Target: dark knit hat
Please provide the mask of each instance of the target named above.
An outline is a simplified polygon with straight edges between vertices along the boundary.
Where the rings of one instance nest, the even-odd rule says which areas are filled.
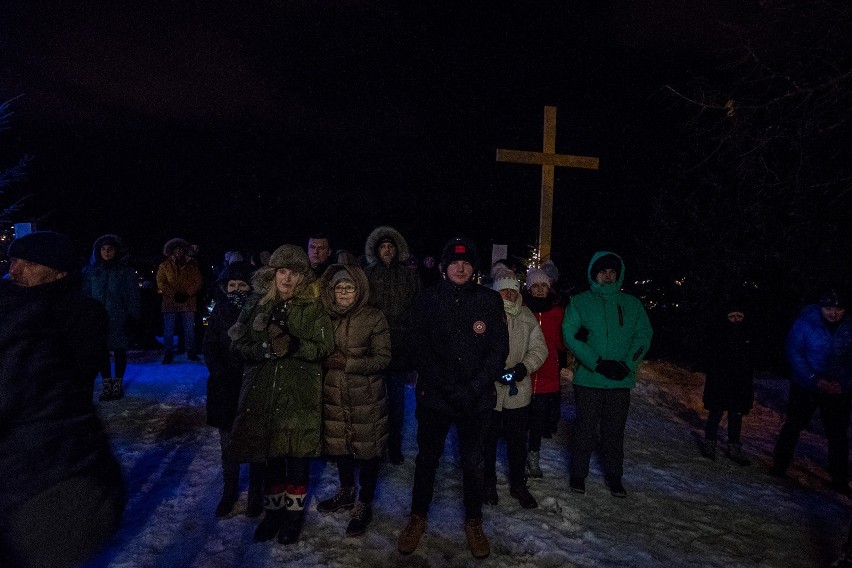
[[[605,254],[596,260],[592,266],[590,273],[593,279],[600,271],[608,269],[612,269],[620,276],[622,268],[621,260],[615,254]]]
[[[71,241],[67,236],[51,231],[37,231],[12,240],[7,253],[9,257],[28,261],[50,267],[61,272],[73,272],[76,267],[76,260]]]
[[[474,271],[477,271],[479,263],[478,253],[474,242],[466,238],[453,238],[446,243],[443,249],[441,260],[442,271],[446,274],[447,266],[452,262],[458,260],[465,260],[473,266]]]
[[[819,298],[818,303],[820,307],[826,307],[845,308],[847,304],[847,301],[844,295],[836,289],[833,288],[824,292]]]
[[[251,283],[251,278],[255,269],[250,263],[243,261],[236,261],[225,267],[218,276],[217,281],[220,284],[227,284],[228,281],[233,280],[241,280],[247,283]]]

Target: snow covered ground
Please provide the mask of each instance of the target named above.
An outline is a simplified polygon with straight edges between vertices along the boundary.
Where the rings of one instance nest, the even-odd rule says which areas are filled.
[[[408,387],[404,466],[383,465],[374,510],[374,520],[363,537],[345,538],[348,514],[323,515],[315,511],[316,501],[332,494],[338,485],[336,467],[316,459],[311,474],[311,499],[301,542],[288,547],[273,543],[252,543],[256,520],[240,514],[218,521],[213,514],[221,489],[218,433],[205,424],[205,366],[178,357],[173,365],[161,365],[153,352],[137,354],[125,377],[126,398],[98,405],[125,473],[129,496],[123,527],[107,548],[86,568],[105,567],[266,567],[292,563],[301,567],[448,567],[479,565],[501,567],[823,567],[832,563],[846,534],[851,502],[827,489],[825,438],[809,432],[803,433],[789,480],[779,480],[766,474],[786,395],[786,382],[770,376],[757,380],[757,407],[744,421],[744,446],[754,463],[742,468],[721,456],[714,462],[699,456],[698,447],[705,414],[701,405],[702,375],[686,373],[665,363],[646,363],[634,393],[627,429],[625,472],[626,500],[610,496],[594,460],[585,495],[571,494],[567,486],[567,445],[574,411],[570,387],[564,389],[563,419],[556,436],[543,442],[542,466],[546,478],[529,483],[540,508],[525,511],[507,494],[505,456],[499,455],[499,505],[485,508],[484,524],[493,552],[485,561],[475,561],[468,552],[462,527],[461,478],[452,433],[439,474],[428,528],[416,553],[404,558],[396,550],[396,538],[407,519],[416,450],[412,387]],[[245,479],[238,511],[245,507]]]

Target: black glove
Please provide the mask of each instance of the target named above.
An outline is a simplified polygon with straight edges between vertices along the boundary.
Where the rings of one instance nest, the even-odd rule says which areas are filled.
[[[174,300],[175,302],[180,304],[185,303],[189,300],[190,296],[187,293],[183,292],[176,292],[174,295]]]
[[[629,368],[622,362],[613,360],[606,360],[602,359],[598,361],[595,371],[603,375],[609,379],[619,381],[624,379],[630,372]]]
[[[498,383],[506,385],[517,383],[525,378],[527,374],[527,369],[521,362],[510,368],[504,369],[500,376],[496,379]]]

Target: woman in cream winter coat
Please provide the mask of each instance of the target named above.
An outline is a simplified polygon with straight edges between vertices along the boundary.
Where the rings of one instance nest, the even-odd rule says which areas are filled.
[[[485,476],[484,502],[490,504],[497,504],[496,479],[496,451],[498,439],[502,433],[506,440],[509,475],[510,495],[519,501],[523,508],[536,508],[537,502],[527,489],[525,472],[527,452],[526,444],[530,402],[532,397],[532,388],[529,374],[537,370],[547,358],[548,352],[544,336],[537,320],[530,310],[522,304],[519,282],[513,273],[507,272],[496,277],[492,287],[502,295],[509,331],[509,352],[503,374],[499,377],[495,377],[496,403],[491,419],[491,426],[486,435],[484,445]]]
[[[336,495],[319,503],[316,509],[325,513],[353,509],[352,518],[347,528],[346,536],[357,536],[364,532],[372,517],[372,504],[380,462],[385,452],[388,438],[388,409],[385,380],[382,372],[391,361],[391,342],[388,322],[380,309],[367,305],[369,286],[366,275],[360,267],[336,264],[329,267],[322,278],[322,302],[331,319],[336,349],[323,363],[327,369],[323,389],[323,446],[325,454],[336,459],[340,478],[340,489]],[[360,470],[360,493],[355,501],[355,466]]]

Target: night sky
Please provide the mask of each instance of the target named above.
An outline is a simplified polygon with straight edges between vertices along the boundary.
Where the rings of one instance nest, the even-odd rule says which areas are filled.
[[[730,41],[716,16],[744,9],[742,2],[597,2],[473,3],[441,9],[415,3],[297,1],[235,2],[83,2],[31,0],[4,3],[0,17],[0,100],[14,99],[8,129],[0,134],[1,167],[23,154],[32,155],[28,181],[16,190],[30,195],[23,215],[42,218],[40,226],[69,232],[84,251],[98,235],[112,231],[125,237],[135,255],[156,255],[166,239],[182,235],[213,255],[231,248],[273,248],[286,242],[304,244],[309,231],[322,228],[332,235],[333,245],[361,252],[368,231],[381,223],[397,227],[417,254],[434,253],[453,234],[470,234],[484,249],[492,243],[508,243],[513,253],[522,254],[537,238],[540,167],[495,162],[495,148],[541,150],[543,106],[558,106],[557,152],[601,157],[600,171],[557,169],[553,254],[558,262],[584,265],[592,251],[606,247],[629,254],[648,217],[643,188],[665,174],[673,123],[660,94],[664,84],[713,67],[715,54]]]

